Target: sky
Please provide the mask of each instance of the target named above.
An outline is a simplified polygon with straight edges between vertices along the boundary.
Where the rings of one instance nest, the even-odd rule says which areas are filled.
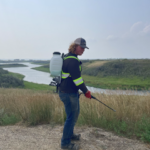
[[[128,58],[126,59],[136,58],[141,59],[150,58],[150,0],[0,0],[0,59],[44,59],[48,60],[52,58],[53,52],[58,51],[62,53],[68,53],[68,49],[71,43],[77,38],[81,37],[85,39],[89,49],[85,49],[83,55],[78,57],[81,59],[109,59]]]

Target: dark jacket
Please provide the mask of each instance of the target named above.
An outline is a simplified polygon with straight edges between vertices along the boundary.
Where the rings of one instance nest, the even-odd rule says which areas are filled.
[[[71,75],[65,79],[63,79],[62,78],[61,83],[59,87],[59,90],[66,93],[74,93],[78,91],[79,89],[84,93],[86,93],[88,89],[87,89],[81,76],[81,71],[80,67],[82,63],[77,57],[77,55],[76,54],[68,53],[69,54],[65,55],[65,58],[67,58],[67,59],[64,59],[62,68],[62,72],[67,73],[68,73]],[[78,59],[72,58],[68,58],[67,57],[71,56],[72,56],[77,58]],[[78,83],[77,84],[77,79],[80,82]]]

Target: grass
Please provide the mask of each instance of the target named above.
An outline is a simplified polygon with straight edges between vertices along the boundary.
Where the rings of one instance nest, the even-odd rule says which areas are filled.
[[[24,82],[25,87],[23,88],[27,89],[38,90],[43,90],[52,91],[56,89],[56,87],[51,86],[44,84],[39,84],[31,82],[25,81]]]
[[[93,64],[94,65],[90,68],[89,69],[88,65],[87,63],[83,64],[83,71],[82,73],[86,75],[96,76],[103,77],[109,76],[120,77],[124,77],[129,78],[127,77],[137,76],[143,78],[143,80],[148,77],[150,77],[150,69],[149,67],[150,63],[150,59],[132,59],[134,60],[128,59],[122,59],[118,60],[114,60],[110,61],[104,63],[102,61],[99,61],[99,63],[103,63],[103,64],[104,65],[100,65],[94,66],[95,62],[92,62],[91,65]],[[98,61],[96,62],[98,63]]]
[[[31,82],[25,81],[24,82],[24,89],[39,90],[37,91],[42,90],[51,91],[55,91],[56,87],[51,86],[44,84],[39,84]],[[11,75],[20,79],[23,79],[24,77],[25,76],[17,73],[15,73],[9,72],[9,75]]]
[[[122,89],[127,90],[125,89],[144,90],[149,90],[150,88],[150,78],[147,78],[143,80],[143,78],[137,77],[136,76],[125,78],[127,77],[114,77],[110,76],[104,77],[91,76],[87,75],[82,75],[83,78],[87,86],[89,86],[105,89]],[[49,72],[49,68],[48,67],[46,68],[43,66],[39,67],[37,67],[33,69],[45,72]],[[105,61],[101,61],[104,62],[105,64]],[[92,62],[91,65],[93,64]]]
[[[45,65],[49,65],[50,61],[35,61],[30,63],[32,63],[32,64]]]
[[[138,77],[127,78],[119,77],[97,77],[85,75],[82,75],[83,78],[87,86],[91,86],[99,88],[108,89],[129,89],[144,90],[148,90],[150,87],[150,78],[148,78],[144,80],[142,78]],[[45,72],[49,72],[49,69],[42,67],[38,67],[34,69]]]
[[[150,78],[148,78],[144,80],[142,78],[138,77],[127,78],[119,77],[97,77],[85,75],[82,75],[83,78],[86,84],[86,85],[95,87],[99,88],[108,89],[127,89],[146,90],[150,89]]]
[[[80,113],[77,124],[79,126],[84,126],[82,125],[97,127],[102,128],[109,131],[112,131],[117,134],[132,138],[136,138],[142,140],[146,142],[150,142],[150,106],[150,94],[146,94],[142,96],[140,95],[121,95],[109,93],[105,94],[93,93],[91,94],[96,97],[107,105],[111,107],[117,111],[114,112],[95,100],[90,100],[83,96],[80,97]],[[35,125],[39,124],[52,123],[59,124],[63,125],[66,117],[63,103],[60,100],[58,94],[51,93],[44,91],[37,91],[21,89],[6,89],[0,88],[0,110],[4,110],[0,114],[0,121],[1,125],[12,124],[16,123],[20,121],[28,125]]]
[[[42,66],[41,67],[37,67],[33,68],[32,69],[40,71],[46,72],[50,73],[49,68],[46,68]]]
[[[0,68],[5,68],[18,67],[28,67],[26,65],[22,64],[0,64]]]
[[[95,61],[91,63],[90,62],[84,63],[82,64],[85,66],[89,68],[98,67],[99,67],[106,63],[107,62],[109,61]]]
[[[14,77],[18,78],[22,80],[25,76],[21,74],[18,73],[8,72],[8,75],[12,75]]]

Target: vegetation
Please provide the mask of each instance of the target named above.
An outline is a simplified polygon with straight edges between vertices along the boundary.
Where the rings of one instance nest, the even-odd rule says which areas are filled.
[[[21,80],[23,80],[23,79],[25,76],[21,74],[18,73],[8,72],[8,74]]]
[[[36,61],[32,62],[32,64],[34,64],[45,65],[49,65],[50,61]]]
[[[49,68],[49,64],[46,65],[44,65],[39,67],[31,68],[39,71],[47,72],[50,73]]]
[[[23,80],[17,79],[19,78],[14,77],[7,72],[9,71],[6,71],[1,68],[0,69],[0,87],[6,87],[4,88],[13,87],[22,87],[20,88],[24,87]]]
[[[142,96],[140,95],[118,95],[116,91],[116,94],[109,93],[105,94],[92,93],[92,95],[96,97],[107,105],[111,107],[117,111],[114,112],[95,100],[90,100],[83,96],[80,97],[80,115],[77,124],[79,127],[84,125],[98,127],[103,128],[106,130],[112,131],[117,134],[132,138],[136,138],[150,143],[150,107],[149,109],[150,103],[150,95],[146,94]],[[58,95],[51,93],[43,91],[38,91],[19,89],[6,89],[0,88],[0,125],[13,124],[19,121],[26,123],[28,125],[33,125],[49,123],[58,124],[64,124],[65,118],[66,118],[64,106],[62,102],[59,99]]]
[[[13,87],[24,87],[23,81],[18,79],[19,78],[16,78],[12,76],[6,75],[8,76],[0,76],[0,87],[6,87],[4,88]]]
[[[0,64],[0,68],[4,68],[17,67],[28,67],[26,65],[22,64]]]
[[[0,68],[0,75],[7,74],[8,74],[8,71],[4,70],[5,69]]]
[[[133,59],[135,60],[124,59],[122,60],[115,60],[106,62],[101,65],[90,68],[89,67],[84,65],[83,71],[82,73],[86,75],[96,76],[101,77],[111,76],[116,77],[124,77],[128,78],[129,77],[140,77],[144,79],[149,78],[150,76],[150,69],[149,64],[150,66],[150,61],[149,59],[139,60]]]
[[[100,88],[107,89],[129,89],[146,90],[150,89],[150,69],[149,64],[150,66],[150,61],[149,59],[139,60],[129,60],[125,59],[123,60],[85,60],[83,61],[83,65],[82,76],[86,84],[86,85]],[[35,69],[40,71],[49,72],[49,65],[45,65],[40,67],[34,68]]]
[[[9,87],[13,88],[11,87],[19,88],[30,89],[39,91],[42,90],[42,91],[44,90],[48,92],[50,92],[51,90],[51,92],[56,90],[56,87],[48,86],[50,85],[40,84],[34,83],[26,81],[23,81],[24,75],[18,74],[19,73],[14,73],[6,71],[1,68],[0,69],[0,87],[11,88]]]
[[[150,66],[150,61],[149,59],[139,60],[135,60],[121,59],[123,60],[100,61],[96,61],[92,63],[83,63],[83,72],[82,70],[83,77],[87,85],[101,88],[116,89],[118,88],[123,89],[136,89],[141,90],[145,89],[146,90],[150,89],[150,69],[149,64]]]
[[[56,90],[56,87],[51,86],[43,84],[39,84],[31,82],[26,81],[22,81],[24,82],[24,89],[29,89],[39,91],[41,91],[39,90],[44,91],[51,92]],[[8,73],[13,76],[22,80],[23,80],[24,76],[24,75],[19,74],[10,72]]]
[[[25,84],[24,88],[27,89],[29,89],[41,91],[45,91],[49,92],[56,91],[56,87],[55,86],[51,86],[43,84],[39,84],[31,82],[25,81],[24,82],[24,86]]]
[[[142,79],[144,78],[136,77],[131,77],[127,78],[123,77],[110,77],[112,76],[108,77],[99,77],[95,76],[97,77],[86,75],[82,75],[83,78],[86,85],[95,87],[99,88],[108,89],[122,89],[127,90],[125,89],[140,90],[149,90],[150,88],[150,78],[148,78],[144,80]]]

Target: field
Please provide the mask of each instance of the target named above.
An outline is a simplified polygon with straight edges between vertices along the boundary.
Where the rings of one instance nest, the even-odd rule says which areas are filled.
[[[22,64],[0,64],[0,68],[5,68],[18,67],[28,67],[26,65]]]
[[[51,92],[55,90],[56,88],[55,87],[43,84],[39,84],[31,82],[26,81],[22,81],[24,82],[24,87],[22,88],[27,89],[38,90],[38,91],[42,90],[46,90],[47,92]],[[25,76],[17,73],[15,73],[9,72],[9,75],[13,75],[11,76],[18,78],[22,80],[24,77]]]
[[[85,66],[89,68],[98,67],[102,66],[103,65],[107,62],[109,61],[97,61],[89,62],[91,61],[84,63],[83,62],[83,66]]]
[[[96,97],[104,103],[109,106],[116,110],[116,112],[114,112],[100,103],[92,99],[91,100],[86,98],[82,95],[80,98],[80,115],[77,124],[79,126],[88,126],[102,128],[108,131],[112,131],[117,134],[120,135],[132,138],[136,138],[150,143],[150,103],[149,98],[150,100],[150,94],[145,94],[144,96],[136,95],[121,95],[108,93],[106,94],[92,93],[92,95]],[[18,122],[24,123],[28,125],[49,124],[53,123],[54,124],[58,124],[63,125],[66,117],[64,107],[57,94],[52,93],[45,91],[40,91],[20,89],[6,89],[0,88],[0,124],[3,125],[14,124]]]
[[[84,126],[102,128],[107,131],[111,131],[116,134],[120,136],[124,136],[129,138],[141,140],[145,142],[150,142],[150,100],[150,94],[140,95],[128,95],[127,90],[125,95],[118,95],[116,89],[116,94],[112,93],[101,94],[99,93],[93,93],[91,94],[107,105],[116,110],[116,112],[114,112],[100,103],[94,100],[87,99],[84,95],[81,95],[80,100],[80,115],[78,119],[77,126]],[[63,103],[60,100],[58,94],[53,93],[54,87],[42,84],[38,84],[24,81],[24,87],[20,89],[14,88],[0,88],[0,125],[10,125],[18,123],[25,124],[29,126],[43,124],[59,125],[63,125],[66,118],[66,116]],[[86,84],[86,85],[93,86],[101,88],[120,89],[149,89],[150,85],[150,81],[148,77],[144,79],[138,76],[127,77],[123,77],[105,76],[104,77],[87,75],[83,74],[82,76]],[[98,66],[102,66],[108,63],[104,61],[102,62],[95,61],[83,63],[83,68],[85,67],[90,69]],[[34,68],[42,71],[49,72],[49,65],[45,65],[38,68]],[[9,72],[9,74],[17,78],[22,80],[25,76],[18,74]],[[95,130],[94,132],[95,136],[97,134]]]
[[[30,63],[34,64],[43,65],[47,65],[51,62],[49,61],[35,61]]]
[[[33,69],[40,71],[46,72],[50,73],[49,69],[49,65],[43,65],[43,66],[32,68]]]
[[[88,61],[84,63],[83,64],[83,71],[82,76],[87,86],[91,86],[99,88],[108,89],[121,89],[148,90],[150,89],[150,76],[148,75],[149,67],[150,62],[147,59],[146,64],[143,59],[144,64],[138,60],[136,64],[141,63],[139,69],[135,68],[131,64],[131,62],[126,63],[127,65],[125,68],[127,73],[122,75],[117,75],[117,71],[119,74],[119,71],[112,68],[114,67],[110,65],[112,64],[116,64],[116,61]],[[39,67],[33,69],[46,72],[49,72],[49,65],[46,65]],[[106,65],[103,72],[98,71],[98,68],[103,66]],[[145,64],[147,72],[142,71],[141,68],[145,68],[141,65],[143,65]],[[136,72],[140,73],[143,72],[143,75],[136,75]],[[135,70],[133,73],[133,71],[131,72],[130,70]],[[103,74],[108,74],[106,75],[101,75]],[[111,69],[112,69],[114,70],[112,72]],[[109,64],[106,63],[110,62],[109,63]],[[121,63],[122,65],[122,60]]]
[[[131,77],[127,78],[123,77],[97,77],[86,75],[82,75],[83,78],[86,84],[86,85],[95,87],[105,89],[122,89],[127,90],[125,89],[138,90],[149,90],[150,88],[150,78],[148,78],[144,80],[142,78],[138,77]]]

